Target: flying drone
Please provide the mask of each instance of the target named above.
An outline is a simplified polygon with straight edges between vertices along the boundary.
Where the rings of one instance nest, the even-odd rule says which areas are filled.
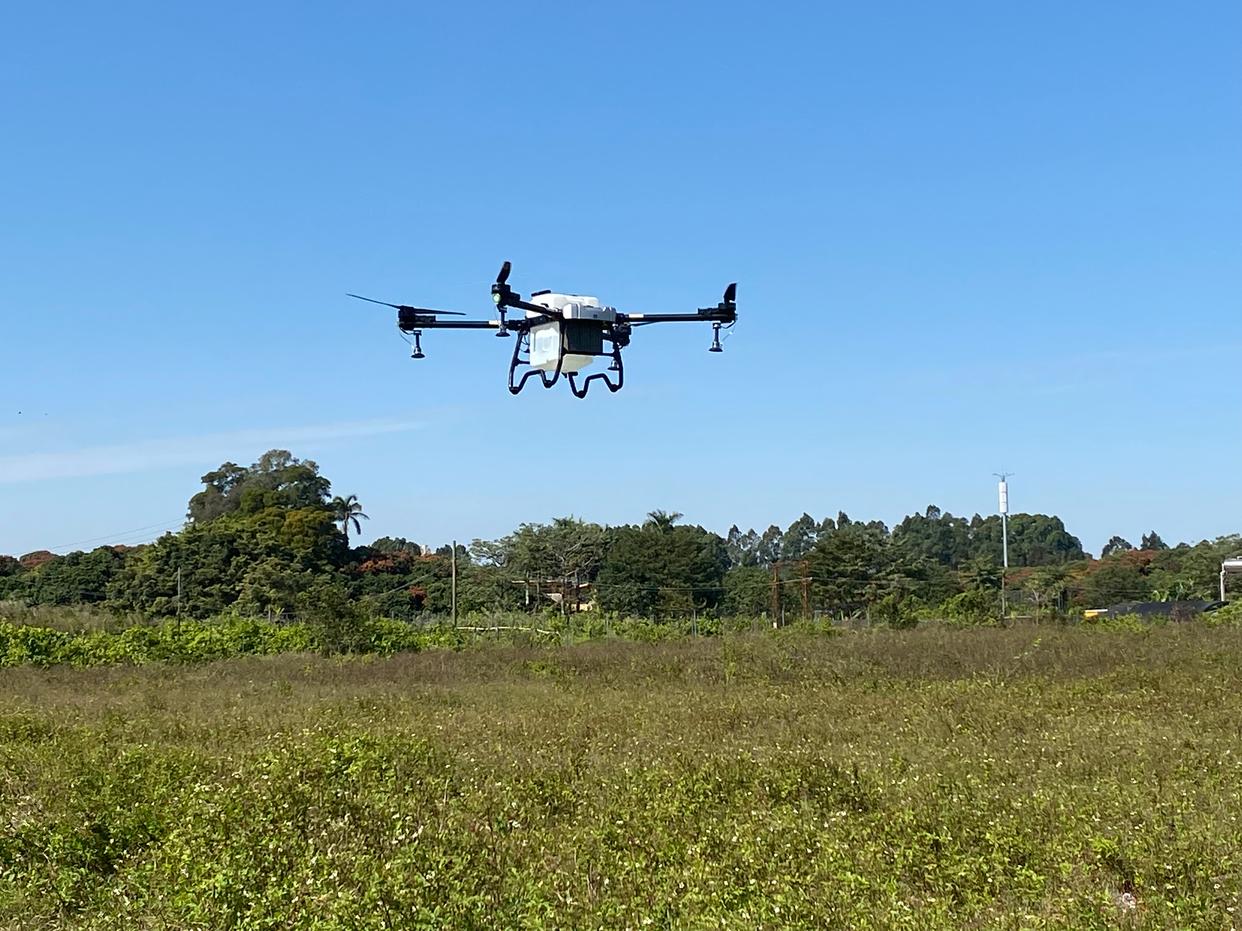
[[[709,352],[722,352],[720,330],[732,327],[736,321],[736,283],[728,285],[718,305],[683,314],[639,314],[618,312],[614,307],[601,305],[597,297],[547,291],[533,292],[527,301],[507,284],[512,263],[505,261],[491,289],[499,320],[441,320],[446,316],[467,316],[461,312],[431,309],[391,303],[353,294],[347,296],[397,309],[397,328],[413,337],[411,358],[425,358],[420,342],[424,329],[494,330],[497,337],[517,336],[509,366],[508,387],[513,395],[520,393],[529,380],[537,376],[544,388],[551,388],[564,374],[573,394],[584,399],[592,382],[602,381],[612,393],[620,390],[624,383],[622,351],[630,342],[633,328],[654,324],[676,322],[710,322],[714,333]],[[606,371],[593,373],[578,381],[581,371],[602,357],[612,360]],[[509,318],[511,310],[524,311],[523,317]]]

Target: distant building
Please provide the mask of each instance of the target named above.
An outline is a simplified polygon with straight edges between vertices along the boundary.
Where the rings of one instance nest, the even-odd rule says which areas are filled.
[[[1219,601],[1155,601],[1145,602],[1133,601],[1120,603],[1101,609],[1092,609],[1084,611],[1084,618],[1089,619],[1133,615],[1146,619],[1166,618],[1177,621],[1189,620],[1202,614],[1214,610],[1224,604]]]

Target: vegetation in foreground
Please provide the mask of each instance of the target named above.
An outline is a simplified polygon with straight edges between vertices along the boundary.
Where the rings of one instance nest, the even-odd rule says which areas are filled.
[[[374,657],[283,655],[180,666],[0,670],[0,922],[16,928],[585,928],[1232,928],[1242,902],[1242,631],[1174,624],[1141,632],[1051,628],[889,631],[828,638],[786,632],[643,644],[615,640],[564,647],[506,647]]]

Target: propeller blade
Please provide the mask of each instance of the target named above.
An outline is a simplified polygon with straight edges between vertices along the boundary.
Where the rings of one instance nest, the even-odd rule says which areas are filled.
[[[400,309],[401,305],[394,304],[351,293],[347,293],[347,296],[357,299],[390,307],[396,309]]]
[[[507,283],[511,270],[511,263],[507,259],[503,264],[499,273],[496,279],[496,283],[502,285]]]
[[[737,286],[736,282],[728,285],[724,293],[724,303],[729,304],[736,302],[736,292]]]
[[[347,296],[393,308],[402,311],[412,312],[417,314],[430,316],[445,315],[466,316],[464,312],[459,312],[416,307],[394,304],[350,293],[347,293]]]

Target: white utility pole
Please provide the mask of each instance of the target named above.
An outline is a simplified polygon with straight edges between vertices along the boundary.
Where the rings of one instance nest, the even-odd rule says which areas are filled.
[[[999,511],[1002,522],[1002,545],[1003,563],[1001,589],[1002,619],[1007,615],[1007,604],[1006,581],[1007,571],[1009,567],[1007,537],[1007,517],[1009,512],[1007,482],[1007,478],[1015,473],[1002,472],[993,474],[999,478],[998,492],[999,500]]]
[[[457,628],[457,541],[453,539],[452,543],[451,566],[451,611],[453,628]]]

